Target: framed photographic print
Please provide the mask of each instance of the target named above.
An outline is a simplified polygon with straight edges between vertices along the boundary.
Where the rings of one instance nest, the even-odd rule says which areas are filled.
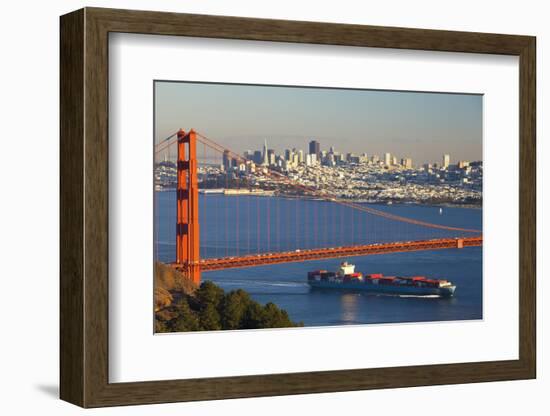
[[[61,399],[86,407],[247,397],[535,378],[536,372],[535,281],[535,37],[90,8],[61,16]]]

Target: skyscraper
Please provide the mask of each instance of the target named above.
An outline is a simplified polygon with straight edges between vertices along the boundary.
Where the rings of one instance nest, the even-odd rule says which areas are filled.
[[[260,150],[256,150],[255,152],[254,150],[253,159],[254,163],[258,164],[256,165],[261,165],[261,164],[263,160],[262,152]]]
[[[276,157],[274,149],[268,149],[268,161],[270,166],[275,165],[276,161]]]
[[[443,156],[443,160],[442,165],[443,169],[447,169],[449,167],[450,163],[450,155],[448,154],[444,154]]]
[[[223,153],[223,168],[227,173],[232,167],[232,159],[230,153],[230,151],[226,150]]]
[[[267,144],[267,140],[265,140],[264,143],[263,151],[262,156],[262,165],[266,166],[269,165],[269,160]]]
[[[384,156],[384,165],[387,166],[391,166],[392,162],[392,158],[390,153],[385,153]]]
[[[284,154],[284,160],[289,161],[291,160],[292,156],[292,151],[289,149],[285,149]]]
[[[318,141],[312,140],[309,144],[309,154],[315,154],[318,161],[319,159],[320,161],[320,145]]]

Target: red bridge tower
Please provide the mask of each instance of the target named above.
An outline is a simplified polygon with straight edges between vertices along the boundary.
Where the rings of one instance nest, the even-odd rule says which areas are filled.
[[[177,166],[177,213],[176,236],[176,263],[182,266],[184,271],[189,279],[200,285],[201,274],[200,269],[200,239],[199,216],[198,193],[197,167],[196,146],[196,132],[192,129],[187,133],[181,129],[177,134],[178,151]],[[186,146],[188,149],[188,159],[186,159]]]

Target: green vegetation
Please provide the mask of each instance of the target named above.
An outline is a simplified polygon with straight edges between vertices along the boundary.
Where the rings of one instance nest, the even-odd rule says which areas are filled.
[[[290,320],[287,312],[281,309],[272,303],[268,303],[264,306],[253,300],[247,292],[241,289],[225,293],[223,289],[209,281],[204,281],[200,287],[191,294],[181,292],[177,294],[173,293],[173,303],[156,311],[155,320],[155,332],[207,331],[225,329],[246,329],[277,328],[303,326],[303,323],[295,323]]]

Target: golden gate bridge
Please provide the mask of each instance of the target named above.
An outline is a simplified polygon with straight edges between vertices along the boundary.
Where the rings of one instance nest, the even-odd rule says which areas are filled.
[[[171,265],[181,271],[190,279],[198,284],[204,271],[238,268],[333,258],[403,252],[471,247],[482,245],[482,235],[480,230],[430,222],[398,215],[337,196],[329,190],[314,185],[310,186],[298,183],[285,174],[269,166],[259,166],[255,174],[256,178],[285,188],[287,196],[292,189],[292,198],[326,202],[321,208],[316,202],[311,207],[311,212],[304,213],[303,231],[312,234],[309,241],[299,239],[299,212],[281,206],[279,202],[263,204],[267,212],[261,213],[258,197],[240,205],[237,196],[233,214],[225,206],[224,224],[215,223],[220,227],[215,233],[229,236],[229,226],[235,230],[235,237],[230,240],[235,249],[235,255],[230,255],[227,241],[225,245],[225,255],[209,252],[204,244],[201,257],[201,241],[206,241],[206,234],[201,235],[199,216],[207,216],[207,210],[201,211],[199,205],[199,166],[198,147],[202,144],[203,151],[202,160],[206,163],[208,150],[236,162],[237,166],[249,162],[245,157],[221,145],[198,132],[180,130],[155,145],[155,156],[168,153],[176,145],[176,175],[175,256]],[[252,188],[250,181],[243,182],[238,174],[235,185],[238,190]],[[344,233],[344,223],[349,219],[351,238],[345,241],[339,233]],[[425,235],[421,238],[410,238],[409,234],[418,236],[418,229],[431,230],[433,235]],[[288,243],[291,227],[295,228],[295,240],[291,250]],[[388,229],[387,223],[401,224],[400,233]],[[395,241],[387,241],[388,234],[396,234],[399,238]],[[330,206],[345,207],[345,212],[331,210]],[[254,237],[251,232],[252,217],[256,219]],[[225,189],[230,187],[228,172],[225,176]],[[208,174],[201,178],[203,183],[208,183]],[[203,224],[214,219],[201,217]],[[358,227],[354,236],[355,224],[365,224]],[[320,220],[329,223],[319,227]],[[384,232],[384,239],[379,238],[379,232]]]

